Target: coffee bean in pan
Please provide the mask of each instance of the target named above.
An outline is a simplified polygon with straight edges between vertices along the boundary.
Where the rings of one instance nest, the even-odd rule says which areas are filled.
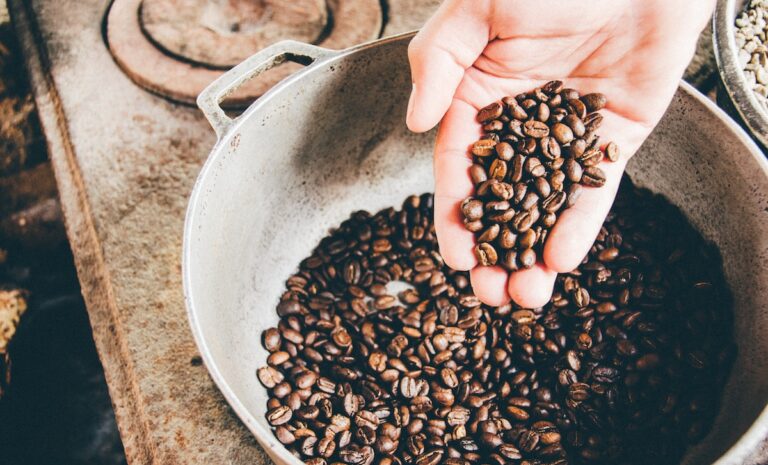
[[[438,251],[432,219],[432,196],[409,197],[400,210],[389,208],[374,214],[358,211],[325,238],[288,281],[277,310],[280,323],[260,336],[269,358],[256,374],[269,393],[266,416],[278,440],[308,465],[528,465],[676,463],[690,444],[700,441],[710,427],[733,354],[730,305],[717,252],[694,231],[677,209],[661,198],[626,182],[587,257],[576,271],[558,276],[551,301],[544,308],[488,307],[473,295],[467,273],[448,269]],[[506,247],[527,235],[500,224],[494,240]],[[503,263],[511,253],[514,266],[533,252],[507,248],[496,258]],[[584,103],[585,109],[600,106],[600,99]]]
[[[583,186],[597,188],[605,185],[606,177],[599,164],[605,160],[618,161],[618,146],[611,141],[603,150],[598,145],[599,139],[595,132],[603,121],[599,111],[608,103],[604,94],[592,93],[581,96],[576,90],[566,89],[561,81],[551,81],[540,88],[490,104],[478,112],[477,119],[482,125],[484,134],[470,149],[475,161],[469,171],[476,192],[461,205],[466,228],[476,234],[475,255],[480,265],[487,266],[499,264],[509,270],[533,267],[546,241],[547,231],[553,227],[561,213],[575,204]],[[489,237],[485,232],[497,225],[507,225],[517,233],[533,231],[532,235],[518,238],[519,242],[532,239],[531,243],[517,243],[510,246],[497,236]]]

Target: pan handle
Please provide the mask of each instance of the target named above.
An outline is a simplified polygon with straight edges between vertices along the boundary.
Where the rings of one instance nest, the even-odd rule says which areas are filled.
[[[266,71],[287,61],[292,61],[302,64],[308,65],[322,58],[336,53],[331,50],[292,40],[285,40],[274,44],[258,52],[222,75],[202,91],[197,100],[197,105],[203,112],[219,138],[227,131],[234,121],[224,111],[220,105],[225,98],[246,82]]]

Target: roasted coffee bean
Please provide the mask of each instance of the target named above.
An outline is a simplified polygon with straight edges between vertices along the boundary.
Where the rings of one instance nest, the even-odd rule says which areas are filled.
[[[565,175],[567,180],[576,185],[582,181],[583,170],[580,164],[574,159],[567,159],[563,167],[563,171]]]
[[[497,224],[493,224],[486,229],[478,238],[478,242],[492,242],[498,237],[501,227]]]
[[[478,157],[487,157],[493,155],[495,151],[496,142],[491,139],[482,139],[475,142],[472,147],[471,151],[474,156]]]
[[[601,94],[588,94],[581,100],[577,91],[553,84],[513,97],[507,97],[482,109],[477,116],[483,123],[484,136],[472,146],[472,152],[477,158],[469,173],[477,189],[473,203],[462,204],[465,228],[478,234],[478,242],[496,245],[495,228],[486,229],[486,223],[502,226],[510,222],[517,231],[525,231],[536,224],[542,230],[537,235],[538,242],[533,246],[534,252],[541,252],[550,228],[555,225],[560,211],[574,205],[579,195],[569,196],[573,185],[603,186],[598,172],[592,171],[582,180],[585,168],[597,165],[604,157],[603,152],[598,148],[595,133],[601,117],[591,106],[605,106],[605,97]],[[496,208],[493,198],[514,202],[508,207]],[[474,201],[482,202],[486,216],[481,216]],[[520,258],[524,246],[513,245]],[[508,268],[512,268],[512,261],[501,257]],[[536,212],[533,222],[525,211]],[[499,262],[499,256],[495,261],[481,260],[481,264]],[[564,193],[553,196],[553,190]],[[498,244],[501,249],[507,249],[506,245]],[[561,90],[553,93],[553,87]]]
[[[556,191],[549,196],[543,200],[541,206],[544,211],[548,213],[555,213],[561,209],[564,204],[566,200],[566,194],[561,191]]]
[[[535,264],[536,260],[536,254],[534,250],[530,248],[521,251],[518,255],[518,260],[521,267],[526,268],[531,268]]]
[[[605,174],[599,167],[595,166],[588,166],[584,171],[582,177],[582,182],[585,186],[592,187],[601,187],[605,184],[606,180]]]
[[[279,350],[281,342],[280,332],[276,328],[269,328],[264,332],[263,337],[263,344],[266,350],[270,352],[274,352]]]
[[[503,181],[506,177],[507,173],[507,163],[500,159],[494,159],[489,168],[488,173],[491,178],[499,181]]]
[[[475,255],[479,263],[484,266],[490,266],[495,265],[498,259],[497,253],[495,249],[491,244],[487,243],[479,243],[475,248]]]
[[[266,329],[261,340],[269,350],[267,364],[256,372],[269,393],[266,416],[279,442],[310,465],[506,465],[510,463],[585,465],[595,460],[611,463],[667,463],[677,461],[689,444],[701,439],[713,418],[732,355],[733,345],[730,333],[730,304],[716,252],[687,224],[681,213],[648,192],[624,186],[586,258],[575,271],[557,276],[551,301],[541,308],[489,307],[472,294],[468,273],[448,269],[437,249],[430,196],[408,197],[401,210],[386,209],[374,215],[358,211],[331,234],[289,280],[280,305],[278,328]],[[534,264],[556,214],[546,212],[562,201],[560,212],[583,186],[548,171],[549,195],[542,195],[543,183],[527,175],[519,183],[527,187],[519,199],[499,199],[489,186],[485,195],[479,196],[481,235],[497,254],[499,264],[512,271]],[[533,223],[517,234],[513,222],[482,224],[488,216],[517,209]],[[399,280],[410,287],[396,293],[387,286]],[[543,89],[519,99],[541,102]],[[525,103],[534,119],[539,107]]]
[[[482,218],[483,214],[483,205],[481,201],[473,199],[466,199],[462,204],[462,211],[466,219],[470,221],[478,220]]]
[[[615,142],[609,142],[605,148],[605,154],[611,162],[615,162],[619,160],[620,154],[618,146]]]
[[[604,94],[598,93],[591,93],[585,95],[581,97],[581,100],[586,106],[587,111],[591,113],[602,109],[607,105],[607,100]]]
[[[579,117],[574,114],[568,114],[562,121],[562,123],[568,126],[571,130],[575,138],[580,138],[585,134],[586,130],[583,121]]]
[[[567,193],[566,208],[572,207],[578,201],[583,191],[583,187],[579,184],[572,184],[568,189]]]
[[[285,406],[280,406],[269,411],[266,416],[268,421],[272,426],[276,426],[283,425],[287,423],[291,420],[292,416],[292,412],[289,407]]]
[[[480,164],[474,163],[470,168],[470,176],[472,180],[473,184],[477,185],[482,183],[488,180],[487,172],[484,167]]]
[[[602,162],[604,157],[603,152],[597,148],[591,148],[586,151],[579,160],[579,162],[582,166],[587,167],[594,166]]]
[[[542,138],[541,143],[540,141],[541,153],[545,159],[550,160],[554,160],[560,157],[562,153],[561,147],[556,140],[552,137],[547,136],[547,137]]]
[[[503,107],[499,102],[495,102],[480,110],[477,118],[479,122],[484,123],[494,120],[498,118],[502,115]]]
[[[266,366],[258,369],[257,374],[260,381],[266,388],[273,388],[284,380],[284,375],[279,371],[271,366]]]
[[[523,133],[528,136],[536,139],[540,139],[549,135],[549,127],[544,123],[540,121],[533,120],[529,120],[524,123],[523,128]]]
[[[574,134],[572,130],[568,125],[561,123],[557,123],[552,126],[551,131],[552,135],[557,142],[562,145],[569,144],[574,138]]]

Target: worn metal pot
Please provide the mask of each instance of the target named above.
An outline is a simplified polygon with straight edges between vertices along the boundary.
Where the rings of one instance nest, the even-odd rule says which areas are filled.
[[[230,405],[277,463],[299,465],[299,461],[275,440],[264,417],[267,396],[254,371],[264,364],[267,353],[260,345],[261,332],[279,321],[274,310],[286,279],[328,231],[357,209],[376,210],[401,203],[408,194],[429,191],[433,188],[431,154],[434,134],[418,135],[408,132],[403,121],[411,82],[405,53],[410,36],[398,36],[336,53],[297,42],[282,42],[255,55],[212,84],[197,100],[219,136],[192,193],[185,226],[183,272],[190,325],[206,366]],[[628,169],[637,182],[667,196],[684,211],[704,236],[721,246],[727,278],[735,294],[736,336],[740,349],[717,422],[709,437],[687,455],[685,464],[742,464],[768,432],[768,218],[768,165],[750,138],[720,110],[686,84],[682,84],[668,112]],[[246,80],[287,59],[312,64],[273,88],[236,119],[230,119],[218,105],[224,96]]]
[[[720,80],[720,85],[718,95],[718,102],[726,108],[730,114],[742,122],[747,129],[763,147],[768,147],[768,113],[754,95],[741,68],[738,57],[739,51],[735,41],[735,21],[744,9],[749,0],[718,0],[713,19],[713,42]]]

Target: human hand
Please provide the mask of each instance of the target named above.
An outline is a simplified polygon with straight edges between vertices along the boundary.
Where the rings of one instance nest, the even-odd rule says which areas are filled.
[[[423,132],[440,123],[435,149],[435,222],[440,249],[446,263],[454,269],[469,270],[475,294],[488,305],[500,305],[512,299],[521,306],[531,308],[543,306],[550,298],[557,273],[574,270],[590,249],[613,202],[625,165],[662,117],[693,54],[698,36],[714,9],[714,0],[592,0],[585,2],[570,0],[446,0],[409,45],[409,55],[414,85],[408,107],[407,124],[412,131]],[[554,79],[584,94],[597,91],[606,95],[609,103],[601,112],[604,117],[600,132],[604,142],[615,141],[622,152],[618,162],[600,164],[607,181],[601,189],[585,189],[576,205],[562,213],[548,237],[541,260],[532,268],[510,273],[500,267],[479,266],[473,252],[474,234],[464,228],[459,204],[475,191],[468,172],[473,160],[467,148],[482,135],[480,124],[476,122],[476,111],[490,103],[534,88]]]

